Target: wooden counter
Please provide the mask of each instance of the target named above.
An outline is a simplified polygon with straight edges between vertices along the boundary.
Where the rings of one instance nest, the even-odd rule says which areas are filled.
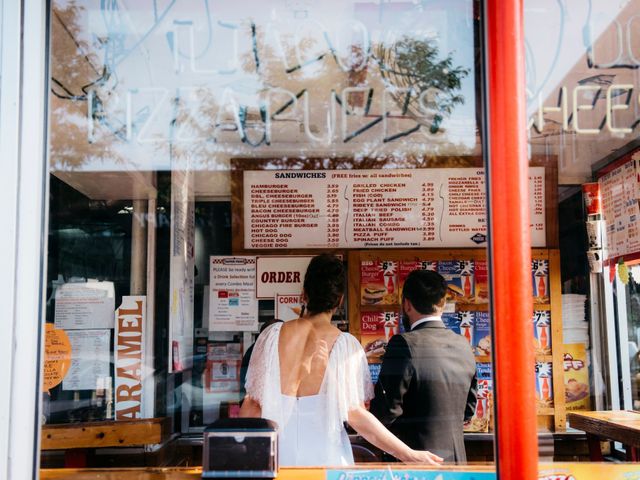
[[[126,447],[163,443],[168,437],[170,430],[170,418],[153,418],[144,420],[92,422],[72,424],[46,425],[42,427],[42,450],[61,450],[81,448]]]
[[[79,480],[188,480],[201,478],[201,468],[146,468],[142,469],[43,469],[40,473],[40,480],[56,480],[60,479]],[[312,468],[284,468],[279,471],[277,480],[326,480],[326,469]],[[361,465],[357,468],[369,470],[376,469],[387,469],[390,465],[395,470],[407,469],[416,470],[429,470],[433,471],[436,469],[417,466],[394,464],[372,464]],[[437,471],[444,471],[495,472],[495,467],[487,465],[479,466],[453,466],[439,467]]]
[[[146,468],[144,469],[105,469],[83,470],[71,469],[41,470],[40,475],[41,480],[57,480],[61,479],[72,480],[191,480],[200,479],[201,468]],[[540,463],[539,468],[539,478],[574,478],[578,480],[626,480],[637,478],[638,464],[607,463],[594,463],[580,462],[576,463],[559,462],[555,463]],[[395,464],[360,464],[353,468],[360,470],[379,470],[368,476],[370,478],[382,478],[380,470],[386,470],[390,467],[396,472],[400,470],[425,470],[443,472],[443,479],[452,478],[445,473],[455,472],[482,473],[482,477],[495,479],[495,466],[489,465],[474,465],[461,467],[455,466],[446,466],[435,469],[411,465]],[[315,468],[284,468],[279,471],[277,480],[327,480],[327,469]],[[473,475],[477,479],[481,475]],[[364,474],[361,478],[367,478]]]

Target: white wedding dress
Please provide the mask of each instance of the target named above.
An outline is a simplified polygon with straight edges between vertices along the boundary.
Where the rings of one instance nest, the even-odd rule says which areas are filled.
[[[278,423],[279,451],[279,465],[284,466],[344,466],[353,465],[354,461],[350,443],[343,424],[347,419],[349,411],[373,397],[373,390],[365,354],[359,342],[349,333],[341,333],[332,347],[320,390],[317,395],[298,397],[283,395],[281,391],[278,345],[282,323],[276,323],[262,333],[255,345],[248,369],[246,386],[247,394],[261,405],[262,417]]]

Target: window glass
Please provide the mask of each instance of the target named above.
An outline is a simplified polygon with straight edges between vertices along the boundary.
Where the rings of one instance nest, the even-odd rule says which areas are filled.
[[[200,465],[203,429],[221,418],[239,417],[245,392],[251,394],[251,371],[263,371],[260,381],[273,382],[274,366],[263,351],[249,368],[247,354],[262,329],[277,319],[288,322],[267,329],[265,336],[315,312],[310,291],[301,298],[305,273],[312,257],[327,251],[339,256],[344,267],[344,301],[324,320],[352,337],[341,337],[362,361],[354,368],[338,343],[329,355],[324,377],[311,362],[309,378],[326,378],[316,386],[307,376],[296,391],[286,380],[292,364],[281,361],[282,385],[276,385],[276,394],[326,392],[330,403],[349,397],[338,387],[340,398],[329,396],[337,377],[362,383],[353,397],[390,425],[399,415],[390,402],[400,402],[407,414],[391,429],[415,449],[429,448],[450,462],[493,461],[493,408],[485,182],[481,140],[480,6],[471,0],[415,2],[307,1],[196,2],[55,0],[51,3],[50,182],[47,269],[46,333],[42,462],[44,466]],[[416,345],[415,360],[432,380],[418,393],[416,381],[394,369],[414,345],[398,338],[417,318],[403,299],[410,271],[436,271],[443,280],[442,319],[422,329],[437,330],[437,349]],[[543,162],[532,165],[532,210],[538,296],[545,313],[560,269],[546,248],[554,217],[546,214],[545,200],[555,188],[553,171]],[[358,462],[386,461],[391,458],[359,435],[352,417],[346,445]],[[148,428],[143,440],[133,434],[115,445],[98,431],[89,441],[81,434],[101,425],[128,433]],[[281,441],[284,452],[309,451],[309,439]],[[547,348],[552,335],[548,321],[536,326],[542,348]],[[71,443],[62,443],[55,433],[61,424],[71,428]],[[368,377],[374,384],[385,377],[387,398],[380,385],[370,403]],[[312,456],[311,465],[339,463],[333,455],[322,461]],[[328,446],[329,434],[317,436],[319,451]],[[437,437],[418,442],[420,428]],[[556,418],[550,405],[543,406],[543,418]],[[324,432],[325,425],[309,424],[312,432]],[[427,317],[431,304],[417,309]]]
[[[551,329],[562,331],[561,343],[551,345],[554,397],[551,413],[556,416],[555,431],[562,432],[565,447],[552,455],[557,460],[628,460],[635,459],[635,450],[620,435],[622,425],[630,425],[638,415],[636,398],[637,342],[635,320],[636,283],[629,272],[638,259],[638,156],[637,152],[639,39],[637,35],[637,22],[640,5],[637,1],[611,2],[591,0],[583,2],[549,1],[525,1],[527,114],[530,160],[553,166],[557,176],[554,187],[558,214],[558,229],[550,246],[559,250],[561,298],[555,309],[551,299]],[[542,448],[541,457],[551,458]]]

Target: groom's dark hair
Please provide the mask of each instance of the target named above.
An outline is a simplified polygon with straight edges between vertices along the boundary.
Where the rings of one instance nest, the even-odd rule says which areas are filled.
[[[307,298],[306,309],[311,314],[315,314],[332,310],[338,307],[344,294],[345,286],[345,270],[342,261],[336,256],[329,254],[324,254],[314,257],[310,262],[305,275],[303,287]]]
[[[445,297],[447,292],[447,284],[444,278],[436,272],[427,270],[415,270],[410,272],[405,281],[402,292],[402,296],[410,301],[414,308],[420,313],[424,315],[429,315],[435,313],[435,306],[440,304]]]

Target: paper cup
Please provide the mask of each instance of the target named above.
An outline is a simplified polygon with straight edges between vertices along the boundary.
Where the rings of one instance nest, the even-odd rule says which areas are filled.
[[[586,183],[582,185],[583,194],[587,215],[597,215],[602,213],[602,205],[601,198],[600,187],[599,183]]]
[[[591,273],[602,273],[603,270],[602,265],[602,254],[601,250],[591,250],[587,252],[587,257]]]
[[[602,248],[602,222],[598,220],[588,221],[587,220],[586,225],[589,249],[592,250],[598,250]]]

